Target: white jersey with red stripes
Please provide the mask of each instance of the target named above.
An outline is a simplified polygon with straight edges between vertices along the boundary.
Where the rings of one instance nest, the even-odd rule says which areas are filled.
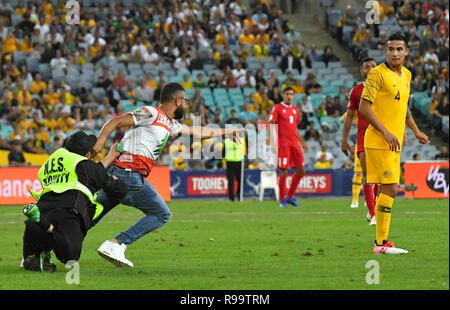
[[[148,176],[156,161],[159,157],[169,137],[178,134],[181,129],[181,124],[176,121],[171,119],[159,108],[150,106],[145,106],[128,113],[132,115],[135,125],[127,130],[124,135],[117,148],[122,154],[114,161],[115,166],[125,169],[130,169],[143,175]]]

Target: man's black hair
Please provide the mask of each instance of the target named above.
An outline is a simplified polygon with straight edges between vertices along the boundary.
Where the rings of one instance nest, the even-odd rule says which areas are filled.
[[[282,92],[282,94],[283,94],[288,91],[290,90],[294,91],[295,94],[295,92],[292,87],[287,86],[289,87],[284,88]]]
[[[174,82],[173,82],[166,84],[161,90],[160,98],[160,102],[163,103],[168,102],[174,99],[179,92],[184,92],[185,90],[181,84]]]
[[[390,41],[403,41],[405,45],[406,48],[408,44],[408,41],[406,37],[403,33],[399,32],[397,32],[389,36],[385,43],[385,46],[387,46],[387,43]]]
[[[364,63],[371,61],[374,61],[376,64],[376,60],[374,58],[370,57],[366,57],[360,61],[360,65],[361,67],[365,64]]]

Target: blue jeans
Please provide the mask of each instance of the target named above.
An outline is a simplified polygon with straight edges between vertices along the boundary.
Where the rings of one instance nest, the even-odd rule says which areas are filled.
[[[100,216],[95,220],[94,225],[107,213],[113,208],[120,203],[137,208],[143,212],[146,216],[137,221],[135,224],[125,231],[118,234],[115,238],[121,243],[130,244],[137,240],[143,236],[167,223],[171,216],[171,212],[163,199],[151,184],[140,174],[135,172],[122,169],[113,165],[107,170],[110,175],[115,175],[127,185],[128,189],[128,193],[124,198],[119,201],[109,197],[103,190],[99,191],[97,201],[104,206],[104,210]]]

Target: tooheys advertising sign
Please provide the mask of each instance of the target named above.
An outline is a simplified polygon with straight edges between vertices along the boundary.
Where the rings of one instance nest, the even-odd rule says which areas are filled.
[[[425,162],[421,161],[419,162],[406,162],[404,166],[404,184],[414,184],[418,186],[417,190],[413,192],[405,192],[405,198],[449,198],[449,162],[433,161]]]

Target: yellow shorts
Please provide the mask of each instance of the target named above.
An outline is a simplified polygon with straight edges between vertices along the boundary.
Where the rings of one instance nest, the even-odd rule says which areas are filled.
[[[400,162],[401,152],[394,152],[389,150],[371,149],[366,148],[365,151],[366,155],[367,177],[367,183],[372,184],[399,184],[400,178]]]
[[[357,155],[356,149],[355,147],[354,162],[354,172],[357,173],[362,173],[362,168],[360,160],[358,156]]]

